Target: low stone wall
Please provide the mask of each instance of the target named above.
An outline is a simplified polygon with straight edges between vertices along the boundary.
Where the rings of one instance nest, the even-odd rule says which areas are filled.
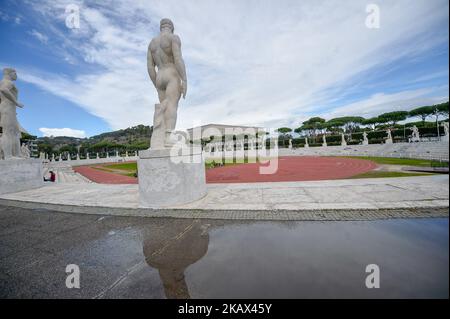
[[[131,156],[127,157],[120,157],[98,158],[88,159],[72,160],[50,161],[45,161],[48,166],[57,167],[55,166],[62,165],[79,166],[100,164],[115,163],[133,161],[137,161],[139,157],[137,156]]]
[[[436,141],[438,142],[399,143],[387,144],[355,145],[345,146],[310,147],[306,148],[279,149],[279,154],[283,156],[356,156],[390,157],[397,158],[408,158],[423,159],[443,161],[449,161],[449,142]]]
[[[0,160],[0,194],[4,194],[17,192],[37,188],[43,186],[43,169],[41,160],[35,159],[19,159],[15,160]]]

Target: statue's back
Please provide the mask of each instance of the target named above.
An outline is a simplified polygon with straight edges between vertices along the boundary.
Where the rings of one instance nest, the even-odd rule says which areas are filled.
[[[173,34],[163,34],[159,35],[152,40],[150,45],[150,49],[152,53],[152,56],[156,66],[159,68],[167,64],[173,64],[174,60],[172,50],[172,46]]]

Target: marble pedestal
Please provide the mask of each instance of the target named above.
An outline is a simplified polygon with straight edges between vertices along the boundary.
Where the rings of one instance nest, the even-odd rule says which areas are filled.
[[[37,188],[43,186],[43,174],[42,161],[38,159],[16,159],[14,160],[0,160],[0,194],[12,193]]]
[[[150,208],[161,208],[170,206],[181,205],[195,201],[205,196],[207,192],[206,188],[205,167],[201,150],[200,148],[188,148],[171,155],[171,149],[153,150],[151,149],[139,152],[138,169],[139,190],[140,206]]]

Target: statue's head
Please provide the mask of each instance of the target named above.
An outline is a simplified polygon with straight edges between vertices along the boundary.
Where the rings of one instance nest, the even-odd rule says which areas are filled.
[[[164,29],[170,29],[170,30],[173,34],[174,30],[174,26],[173,22],[169,19],[167,18],[163,18],[160,22],[160,31],[162,31]]]
[[[5,77],[10,79],[13,80],[17,80],[17,77],[16,70],[12,68],[4,68],[3,71],[3,75],[4,79]]]

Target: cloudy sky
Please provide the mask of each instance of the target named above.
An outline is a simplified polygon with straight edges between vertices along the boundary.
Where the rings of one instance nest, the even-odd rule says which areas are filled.
[[[49,0],[24,1],[1,0],[0,13],[0,67],[11,66],[18,70],[19,98],[27,108],[18,111],[20,123],[29,131],[39,136],[50,135],[90,136],[106,131],[142,124],[151,125],[156,94],[146,70],[146,53],[149,41],[159,32],[159,20],[166,16],[175,22],[175,32],[180,36],[188,77],[188,95],[180,104],[177,128],[181,129],[209,123],[297,127],[309,117],[318,115],[327,118],[349,115],[373,116],[387,111],[405,109],[447,101],[449,93],[449,15],[449,0],[324,1],[312,0],[233,0],[75,1]],[[379,28],[367,28],[366,5],[376,3],[380,11]],[[67,5],[79,7],[80,28],[67,28]]]

